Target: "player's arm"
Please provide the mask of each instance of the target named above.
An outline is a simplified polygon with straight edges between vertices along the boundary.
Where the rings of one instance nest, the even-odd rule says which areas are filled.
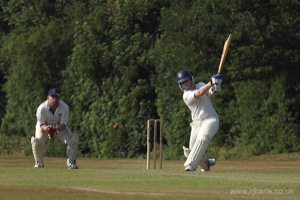
[[[211,79],[211,81],[210,81],[212,86],[210,88],[208,92],[208,94],[210,97],[214,96],[217,92],[218,91],[222,90],[221,89],[221,84],[223,80],[223,75],[219,74],[214,75]]]
[[[45,111],[43,110],[43,106],[39,106],[36,113],[37,120],[40,127],[43,133],[44,131],[44,133],[47,132],[47,127],[46,120]]]
[[[204,94],[208,94],[207,93],[212,86],[212,82],[211,81],[207,83],[207,84],[195,91],[194,96],[197,100],[198,99]]]
[[[43,124],[40,125],[40,127],[43,133],[46,133],[48,135],[49,139],[54,139],[54,138],[57,134],[58,128],[56,126],[48,125],[47,125],[43,123]]]
[[[63,123],[58,126],[58,130],[61,131],[65,129],[66,125],[66,124]]]
[[[64,111],[61,116],[60,123],[58,126],[58,130],[60,131],[64,130],[67,125],[69,117],[69,108],[66,104],[64,107]]]
[[[47,134],[54,132],[52,131],[57,131],[54,129],[57,129],[57,127],[52,125],[41,124],[40,126],[42,131],[45,132],[49,133]]]
[[[48,125],[44,124],[41,124],[40,127],[42,131],[43,132],[47,132]]]

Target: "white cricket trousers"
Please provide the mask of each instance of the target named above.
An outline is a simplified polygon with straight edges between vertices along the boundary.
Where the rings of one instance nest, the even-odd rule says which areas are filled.
[[[65,144],[68,144],[69,143],[71,138],[72,138],[72,133],[68,126],[67,125],[63,131],[58,131],[58,133],[56,137],[60,140]],[[45,145],[45,143],[48,138],[48,134],[46,132],[42,132],[41,128],[40,127],[36,127],[35,136],[35,138],[40,139]]]
[[[185,166],[192,165],[193,168],[196,169],[198,165],[203,165],[204,161],[203,156],[209,144],[214,136],[217,132],[219,128],[219,120],[218,116],[209,116],[205,118],[205,119],[197,121],[193,121],[190,125],[191,125],[191,132],[189,144],[189,149],[191,149],[191,151],[184,165]]]

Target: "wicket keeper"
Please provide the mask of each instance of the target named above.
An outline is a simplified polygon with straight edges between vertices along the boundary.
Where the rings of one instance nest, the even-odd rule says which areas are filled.
[[[67,154],[68,158],[66,164],[71,169],[78,169],[76,162],[77,153],[78,149],[78,135],[73,135],[71,131],[67,125],[69,117],[69,109],[68,105],[64,102],[60,100],[60,92],[55,88],[51,88],[48,92],[47,100],[40,104],[38,108],[36,113],[37,121],[36,126],[35,137],[32,137],[31,140],[32,149],[35,161],[34,168],[44,168],[44,161],[43,159],[45,151],[45,143],[48,138],[52,140],[56,138],[63,142],[63,143],[67,145]]]

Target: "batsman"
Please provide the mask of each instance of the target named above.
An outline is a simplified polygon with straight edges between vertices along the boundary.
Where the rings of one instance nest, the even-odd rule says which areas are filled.
[[[182,70],[177,73],[177,82],[179,86],[183,93],[183,100],[190,110],[192,118],[190,139],[189,144],[189,148],[183,146],[184,155],[188,158],[184,164],[185,171],[195,171],[199,165],[203,173],[209,171],[211,166],[215,165],[215,159],[209,159],[205,152],[214,136],[217,132],[219,128],[219,119],[218,115],[213,106],[210,98],[216,94],[217,92],[221,90],[221,84],[223,80],[223,76],[221,75],[221,71],[225,60],[231,39],[231,33],[225,42],[222,53],[218,71],[216,75],[212,76],[210,81],[207,83],[201,82],[195,85],[194,77],[186,70]]]
[[[219,118],[217,113],[214,108],[210,99],[215,94],[220,90],[223,77],[221,74],[214,75],[208,83],[201,82],[196,85],[193,77],[189,71],[185,70],[182,70],[177,73],[177,82],[179,86],[183,93],[183,100],[190,110],[192,118],[190,139],[189,144],[189,149],[183,146],[184,154],[187,158],[186,162],[184,163],[185,171],[195,171],[199,165],[202,172],[209,171],[211,166],[215,165],[215,159],[209,159],[205,153],[212,139],[218,130],[219,126]]]
[[[36,126],[35,137],[32,137],[31,140],[32,149],[35,161],[34,168],[44,168],[44,161],[43,159],[45,151],[45,143],[47,139],[53,140],[56,138],[60,140],[67,145],[67,154],[68,158],[66,164],[71,169],[78,169],[76,162],[77,153],[78,149],[78,141],[79,143],[78,135],[73,134],[67,125],[69,116],[69,109],[68,105],[64,102],[60,100],[60,92],[55,88],[51,88],[48,92],[47,100],[40,104],[38,108],[36,113],[37,121]]]
[[[214,108],[210,99],[216,92],[220,90],[223,77],[221,74],[215,74],[207,84],[202,82],[195,84],[194,78],[188,70],[182,70],[177,73],[177,82],[179,86],[183,93],[183,100],[190,110],[192,115],[191,132],[189,144],[189,148],[183,147],[184,154],[187,158],[186,162],[184,163],[185,171],[195,171],[199,165],[202,172],[209,171],[211,166],[215,165],[215,159],[209,159],[205,152],[209,144],[214,136],[217,132],[219,128],[219,118],[217,113]]]

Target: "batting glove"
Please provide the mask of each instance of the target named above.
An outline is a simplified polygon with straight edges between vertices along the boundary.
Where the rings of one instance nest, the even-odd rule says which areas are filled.
[[[213,85],[217,85],[222,83],[223,79],[223,75],[219,74],[214,75],[211,79],[211,84]]]
[[[221,84],[223,80],[223,75],[219,74],[214,75],[211,79],[211,84],[213,85],[212,88],[213,86],[213,91],[214,93],[221,90]]]

